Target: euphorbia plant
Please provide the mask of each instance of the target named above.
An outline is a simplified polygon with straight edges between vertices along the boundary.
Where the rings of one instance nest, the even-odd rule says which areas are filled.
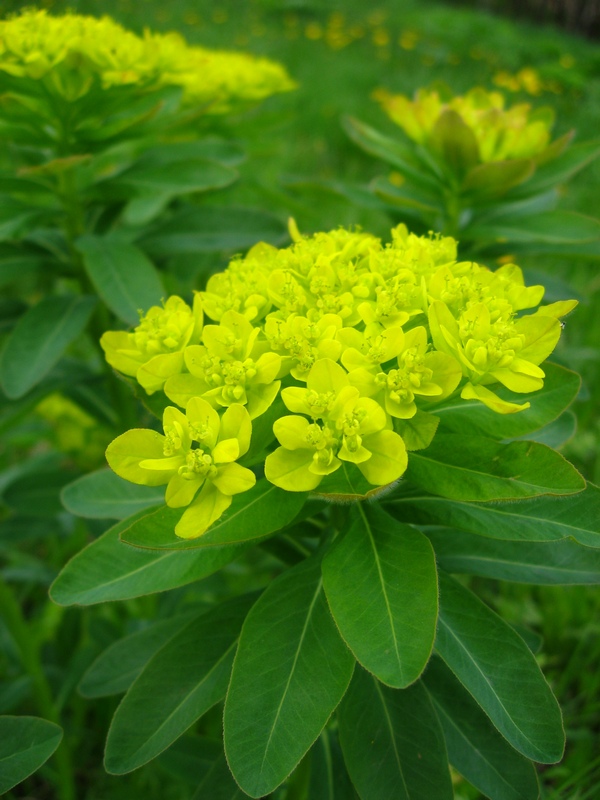
[[[166,255],[250,246],[263,234],[279,237],[283,226],[275,217],[257,209],[235,209],[230,217],[196,204],[203,194],[229,186],[238,179],[237,165],[245,158],[239,143],[215,134],[217,121],[250,108],[268,96],[294,88],[294,84],[280,64],[241,53],[215,51],[187,44],[179,34],[133,33],[106,16],[100,19],[70,13],[54,17],[43,11],[31,10],[0,22],[0,140],[3,146],[0,168],[1,223],[0,228],[0,281],[25,307],[4,326],[12,329],[0,365],[0,385],[10,400],[23,398],[44,379],[95,314],[91,327],[96,333],[109,326],[112,315],[129,324],[136,323],[139,307],[148,307],[165,295],[163,284]],[[107,310],[99,308],[93,295],[97,295]]]
[[[555,422],[578,393],[579,377],[547,360],[561,336],[560,317],[574,308],[571,300],[542,306],[543,286],[526,286],[515,264],[493,271],[471,262],[456,262],[456,241],[446,236],[417,237],[399,225],[388,245],[368,233],[337,230],[303,238],[292,225],[293,245],[280,250],[262,243],[212,277],[190,305],[176,296],[149,310],[134,330],[105,332],[101,342],[110,363],[144,390],[158,423],[121,434],[106,450],[113,473],[103,470],[76,481],[63,492],[64,503],[73,513],[121,520],[69,562],[52,587],[52,599],[65,605],[121,600],[189,585],[237,561],[250,576],[257,548],[280,559],[259,595],[219,592],[222,603],[171,603],[166,621],[114,643],[90,668],[80,684],[84,696],[126,692],[109,730],[104,764],[110,773],[125,774],[158,756],[193,725],[206,735],[220,727],[210,709],[224,702],[223,751],[200,780],[196,796],[323,797],[323,786],[332,786],[329,796],[442,800],[453,796],[449,762],[488,798],[539,797],[535,763],[560,761],[565,741],[560,710],[525,639],[477,597],[461,574],[528,582],[597,582],[600,576],[598,494],[546,440],[557,435]],[[205,737],[195,737],[199,752],[209,746]]]
[[[355,119],[346,119],[344,123],[349,136],[363,149],[387,162],[394,169],[390,175],[376,179],[370,187],[394,215],[411,221],[419,228],[439,230],[460,240],[461,255],[476,258],[514,254],[549,253],[597,257],[600,253],[600,226],[597,220],[581,214],[556,210],[560,186],[598,157],[600,146],[597,140],[572,145],[574,130],[552,141],[553,111],[549,106],[533,109],[527,102],[509,106],[500,92],[474,88],[463,96],[454,96],[446,86],[417,90],[414,99],[380,90],[374,95],[390,119],[403,130],[403,137],[392,138]]]

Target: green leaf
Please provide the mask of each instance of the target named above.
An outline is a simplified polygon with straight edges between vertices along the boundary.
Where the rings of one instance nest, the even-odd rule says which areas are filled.
[[[374,156],[383,160],[399,169],[402,174],[418,185],[432,190],[435,195],[439,194],[438,182],[430,175],[425,172],[415,160],[414,150],[404,145],[398,140],[388,137],[371,127],[352,117],[343,117],[342,122],[345,131],[352,141],[364,150]]]
[[[75,475],[72,469],[65,467],[60,468],[48,466],[42,467],[29,474],[25,474],[13,481],[5,491],[3,498],[6,504],[14,511],[29,517],[40,517],[44,518],[53,517],[62,511],[60,496],[61,490]]]
[[[452,169],[458,176],[463,176],[476,166],[479,161],[479,146],[474,133],[470,126],[465,123],[460,114],[451,109],[446,109],[439,116],[430,134],[430,145]]]
[[[340,746],[334,731],[325,728],[313,746],[310,753],[311,763],[309,795],[310,800],[357,800],[358,796],[355,791],[345,766]]]
[[[164,291],[159,274],[151,262],[139,248],[128,242],[114,237],[86,235],[77,239],[76,246],[82,256],[85,268],[97,292],[108,307],[121,319],[130,325],[139,323],[140,310],[147,311],[151,306],[159,304],[164,296]]]
[[[76,516],[94,519],[109,519],[122,520],[142,510],[155,506],[164,500],[164,488],[136,485],[122,479],[109,469],[104,468],[85,475],[64,487],[61,496],[62,503],[67,510]]]
[[[472,593],[444,573],[440,571],[440,609],[436,650],[450,669],[486,713],[494,725],[512,746],[528,758],[544,763],[555,763],[561,759],[564,748],[564,734],[560,709],[531,652],[518,634]]]
[[[21,782],[43,765],[59,746],[63,735],[62,729],[57,725],[44,719],[30,716],[0,716],[0,794],[7,792],[13,787]]]
[[[386,684],[402,689],[415,681],[424,669],[433,647],[437,615],[437,577],[433,549],[421,533],[396,521],[376,506],[353,506],[353,521],[346,534],[338,539],[323,560],[323,579],[328,602],[341,634],[359,662]]]
[[[37,227],[42,216],[43,218],[43,211],[14,199],[4,196],[0,205],[0,242],[16,240],[25,237],[30,229]]]
[[[229,547],[205,549],[187,553],[153,551],[130,547],[119,540],[119,534],[133,523],[136,519],[146,515],[148,511],[141,511],[132,518],[119,522],[70,560],[55,580],[50,591],[52,599],[60,605],[89,605],[101,602],[133,598],[182,586],[212,574],[237,557],[243,550],[239,547]]]
[[[600,155],[600,141],[593,140],[568,147],[562,154],[555,159],[539,167],[532,178],[514,192],[520,196],[535,194],[566,182]]]
[[[429,446],[438,428],[439,422],[439,418],[427,412],[418,409],[416,413],[411,419],[402,419],[394,418],[393,422],[395,431],[401,436],[408,451],[424,449]]]
[[[405,182],[398,187],[390,182],[386,177],[380,176],[372,181],[369,186],[376,195],[387,203],[401,210],[403,214],[414,216],[424,221],[431,219],[431,215],[438,215],[442,213],[439,203],[439,198],[429,193],[419,189],[415,189],[411,184]]]
[[[218,162],[200,158],[190,158],[168,163],[155,163],[142,157],[138,162],[123,172],[115,179],[104,183],[109,192],[115,192],[120,195],[136,197],[150,195],[155,193],[175,196],[189,193],[202,192],[223,188],[234,182],[238,177],[238,171]]]
[[[168,747],[198,719],[225,696],[228,684],[238,636],[249,608],[255,599],[255,595],[245,595],[218,606],[192,620],[160,649],[150,660],[128,691],[115,713],[107,739],[105,755],[105,767],[110,774],[124,774],[142,766]]]
[[[600,550],[585,547],[570,539],[546,542],[506,542],[448,528],[435,528],[425,531],[433,545],[439,566],[448,572],[469,574],[522,583],[555,585],[600,584]]]
[[[314,742],[344,694],[352,676],[354,660],[341,639],[329,611],[322,587],[319,559],[311,558],[285,572],[272,582],[250,612],[243,627],[232,673],[224,714],[224,742],[229,765],[239,786],[252,797],[260,797],[272,791],[284,781]]]
[[[246,793],[241,790],[234,780],[224,755],[222,755],[217,758],[192,797],[192,800],[227,800],[243,800],[247,797]]]
[[[436,711],[444,733],[450,761],[454,768],[490,800],[538,800],[539,788],[536,771],[533,764],[514,750],[494,727],[484,713],[439,658],[435,657],[430,662],[423,679]]]
[[[193,787],[197,786],[199,781],[202,781],[215,764],[215,760],[220,759],[225,761],[223,751],[222,736],[220,741],[203,736],[188,733],[176,741],[166,750],[157,757],[157,764],[166,770],[169,774]],[[229,774],[230,780],[233,780]]]
[[[476,534],[496,539],[537,542],[559,540],[570,536],[583,545],[590,547],[600,547],[600,489],[589,484],[584,491],[575,495],[564,497],[546,496],[510,502],[493,502],[482,504],[450,500],[417,492],[396,495],[385,501],[385,509],[398,519],[419,524],[448,525]]]
[[[338,710],[340,739],[348,771],[362,800],[452,800],[453,794],[443,733],[428,695],[420,682],[400,692],[383,686],[370,675],[361,670],[357,670],[348,691]]]
[[[26,254],[21,252],[15,248],[12,252],[7,246],[0,253],[0,287],[4,287],[40,271],[45,267],[47,268],[47,264],[44,259],[39,256]]]
[[[519,441],[503,444],[478,436],[438,433],[427,450],[410,453],[406,476],[412,483],[426,491],[451,499],[477,501],[516,499],[547,494],[559,495],[576,493],[585,488],[585,482],[577,470],[558,453],[543,445],[533,442]]]
[[[279,218],[274,215],[257,209],[247,208],[203,206],[205,207],[189,207],[175,213],[167,222],[155,228],[139,242],[154,258],[168,258],[175,255],[226,250],[239,250],[247,248],[262,240],[274,244],[281,244],[287,237],[286,228]]]
[[[239,143],[216,137],[206,137],[206,138],[183,142],[158,144],[144,151],[142,160],[144,164],[151,164],[155,166],[168,165],[179,162],[186,162],[191,159],[207,159],[212,162],[216,162],[228,166],[237,166],[245,160],[245,150]]]
[[[500,220],[494,223],[485,223],[475,224],[469,228],[469,236],[476,239],[488,240],[490,242],[510,243],[511,247],[517,244],[539,244],[556,245],[598,242],[600,238],[600,221],[576,212],[557,210],[523,217],[512,217],[504,221]]]
[[[373,484],[369,483],[355,465],[345,461],[339,469],[324,477],[318,488],[318,496],[327,497],[344,502],[376,496],[381,492],[381,487],[373,487]]]
[[[557,419],[535,432],[527,435],[515,438],[528,440],[538,442],[554,449],[559,449],[572,439],[576,432],[577,428],[577,417],[572,411],[568,410],[560,415]]]
[[[86,326],[96,303],[95,298],[87,296],[50,296],[43,299],[23,315],[7,340],[0,360],[0,382],[5,393],[10,399],[19,399],[44,378],[56,363],[69,345],[80,335]]]
[[[126,692],[152,657],[188,623],[194,614],[187,613],[154,623],[147,627],[124,637],[116,641],[100,654],[87,670],[83,676],[78,687],[79,692],[83,697],[90,698],[105,697]]]
[[[200,537],[188,540],[179,539],[174,533],[174,526],[171,522],[174,512],[170,509],[160,509],[139,520],[121,534],[121,540],[134,546],[162,550],[191,550],[202,548],[246,543],[269,536],[291,523],[299,513],[307,497],[306,493],[284,491],[271,484],[265,479],[261,479],[251,490],[235,496],[229,509]]]
[[[527,159],[514,159],[510,160],[490,162],[476,165],[466,175],[460,190],[467,195],[477,199],[482,198],[497,197],[504,194],[512,188],[524,182],[534,172],[534,161]]]
[[[502,415],[493,411],[480,402],[458,399],[453,399],[434,409],[434,414],[440,418],[440,427],[457,433],[478,434],[492,438],[501,439],[521,437],[538,430],[556,419],[577,397],[581,384],[581,377],[574,372],[556,364],[544,363],[544,370],[546,374],[543,388],[527,396],[527,400],[531,403],[531,407],[515,414]],[[511,392],[503,387],[494,387],[494,391],[504,400],[517,403],[522,401],[522,396]]]

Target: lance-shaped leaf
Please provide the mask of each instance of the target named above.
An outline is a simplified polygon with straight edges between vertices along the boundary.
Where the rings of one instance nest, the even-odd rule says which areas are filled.
[[[286,237],[285,227],[279,218],[261,210],[249,208],[227,208],[226,214],[221,207],[186,208],[172,216],[168,221],[153,230],[139,242],[153,257],[160,258],[183,254],[192,254],[222,250],[238,250],[250,247],[260,241],[266,241],[273,244],[280,244]]]
[[[269,585],[249,614],[242,630],[225,706],[224,737],[227,760],[237,782],[246,793],[256,798],[272,792],[292,771],[316,739],[344,694],[352,676],[355,661],[340,637],[327,606],[322,586],[319,558],[314,557],[288,570]]]
[[[504,542],[448,528],[427,529],[426,534],[434,546],[438,563],[447,572],[469,574],[522,583],[555,585],[600,584],[600,550],[585,547],[570,539],[547,542]]]
[[[385,509],[398,519],[419,524],[446,525],[486,537],[514,541],[552,541],[572,537],[581,544],[590,547],[600,547],[600,488],[589,484],[584,491],[567,497],[544,496],[509,502],[474,503],[448,499],[422,493],[417,490],[396,495],[385,502]]]
[[[69,561],[54,582],[50,591],[52,599],[60,605],[90,605],[95,603],[132,598],[163,591],[181,586],[210,575],[238,556],[243,550],[239,547],[211,548],[185,553],[144,550],[126,545],[119,540],[120,532],[130,526],[135,519],[144,516],[147,512],[143,511],[133,517],[118,523]]]
[[[499,733],[481,709],[439,658],[433,657],[422,679],[432,700],[444,733],[449,759],[455,769],[491,800],[538,800],[539,788],[536,772],[532,763],[514,750]]]
[[[82,677],[78,689],[80,694],[87,698],[105,697],[125,692],[140,674],[150,659],[195,616],[201,612],[178,615],[155,623],[143,629],[123,637],[112,644],[98,656]]]
[[[164,291],[160,277],[153,264],[141,250],[134,245],[122,239],[89,235],[77,239],[76,245],[83,258],[85,268],[97,292],[109,308],[122,320],[130,325],[139,324],[140,310],[147,311],[151,306],[159,304],[164,295]]]
[[[471,127],[465,123],[462,117],[455,111],[451,109],[446,109],[439,116],[430,134],[430,145],[457,175],[463,176],[476,166],[479,160],[479,146],[475,135]]]
[[[338,710],[340,739],[347,768],[362,800],[452,800],[453,794],[443,733],[428,695],[420,682],[400,692],[382,685],[364,670],[357,670],[348,692]]]
[[[558,210],[536,215],[531,215],[521,219],[517,217],[490,223],[473,224],[468,231],[473,238],[494,241],[510,242],[511,247],[521,245],[530,246],[535,251],[538,245],[563,245],[599,242],[600,236],[600,222],[594,218],[576,212]]]
[[[440,433],[442,428],[461,434],[477,434],[497,439],[504,439],[521,437],[538,430],[556,419],[576,399],[581,383],[581,378],[575,373],[561,366],[546,362],[543,369],[546,374],[543,388],[527,396],[530,408],[518,413],[507,415],[498,414],[480,402],[458,399],[453,399],[436,408],[434,413],[440,420]],[[522,402],[522,396],[511,392],[503,387],[494,387],[494,391],[504,400],[515,403]]]
[[[183,156],[177,161],[170,161],[143,156],[135,163],[112,180],[106,181],[102,185],[109,195],[121,198],[138,197],[154,194],[161,194],[171,197],[198,192],[204,192],[219,189],[232,184],[239,176],[238,172],[225,164],[198,157],[187,157]]]
[[[386,684],[400,689],[415,681],[425,667],[433,646],[437,615],[437,576],[433,550],[426,537],[415,529],[397,522],[376,506],[363,508],[363,504],[357,504],[353,512],[353,521],[347,533],[338,540],[323,559],[323,579],[329,605],[340,632],[359,662]]]
[[[122,774],[132,771],[154,758],[180,736],[201,716],[224,697],[227,690],[237,639],[243,622],[255,595],[246,595],[223,604],[192,620],[156,653],[130,688],[115,713],[107,739],[105,754],[105,767],[110,774]]]
[[[177,740],[166,750],[157,757],[157,763],[171,775],[183,781],[191,787],[197,786],[205,777],[214,765],[216,759],[224,759],[222,737],[218,740],[189,732]]]
[[[427,450],[410,453],[406,476],[412,483],[428,492],[451,499],[473,501],[488,501],[506,499],[517,499],[548,494],[561,495],[577,493],[585,488],[585,482],[577,470],[558,453],[539,443],[524,441],[515,441],[508,444],[502,444],[483,437],[454,434],[437,434]]]
[[[471,198],[484,198],[497,197],[504,194],[510,189],[524,182],[534,172],[534,162],[529,159],[512,159],[504,161],[489,162],[477,165],[470,170],[466,176],[461,188],[462,192]]]
[[[0,361],[0,382],[5,393],[11,399],[19,399],[44,378],[56,363],[70,344],[82,333],[97,302],[95,298],[87,296],[61,296],[48,296],[31,308],[22,316],[7,340]]]
[[[540,166],[531,180],[511,193],[517,196],[527,196],[541,192],[559,184],[565,183],[578,172],[596,159],[600,154],[600,140],[593,140],[568,147],[556,158]]]
[[[110,519],[121,520],[131,516],[139,511],[154,507],[164,501],[164,487],[149,487],[133,484],[121,478],[109,469],[101,469],[83,476],[63,488],[61,495],[61,500],[66,509],[77,516],[95,519]]]
[[[192,800],[236,800],[244,800],[247,796],[236,783],[232,776],[224,754],[221,754],[213,763],[192,797]]]
[[[514,748],[530,759],[544,763],[555,763],[561,759],[564,747],[564,734],[560,709],[531,652],[518,634],[472,593],[444,573],[440,571],[440,609],[436,649],[449,668],[482,708],[495,726]]]
[[[434,195],[439,194],[438,184],[433,177],[422,169],[419,163],[415,158],[415,149],[404,145],[397,139],[389,137],[375,129],[352,117],[343,117],[342,124],[346,132],[352,141],[367,152],[398,168],[403,175],[419,186],[430,189]]]
[[[200,548],[246,543],[269,536],[292,522],[300,511],[306,499],[306,493],[284,491],[269,483],[266,479],[261,479],[251,490],[235,496],[229,509],[201,536],[195,539],[185,540],[179,539],[174,533],[174,529],[163,524],[162,517],[169,514],[169,509],[161,509],[140,519],[121,534],[122,541],[137,547],[170,550],[192,550]]]
[[[57,725],[44,719],[30,716],[7,716],[0,716],[0,794],[7,792],[13,787],[21,782],[43,765],[59,746],[63,735],[62,729]]]
[[[310,800],[357,800],[358,796],[352,784],[344,762],[342,753],[335,731],[325,728],[311,750],[310,755],[310,779],[309,794]]]

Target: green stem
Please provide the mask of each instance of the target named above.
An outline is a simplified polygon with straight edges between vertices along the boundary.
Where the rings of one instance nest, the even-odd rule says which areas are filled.
[[[3,620],[18,647],[23,667],[31,678],[34,697],[40,716],[60,726],[60,719],[40,658],[40,647],[33,637],[12,589],[0,578],[0,604],[3,614]],[[57,795],[60,800],[76,800],[76,792],[70,754],[64,737],[53,757],[57,771]]]
[[[460,199],[457,193],[450,190],[446,192],[444,205],[445,211],[445,219],[442,232],[444,235],[458,238],[459,230],[459,225],[461,209]]]

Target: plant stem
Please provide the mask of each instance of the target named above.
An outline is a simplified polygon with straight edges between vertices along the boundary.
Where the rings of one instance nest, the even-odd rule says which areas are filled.
[[[60,726],[60,718],[46,677],[40,659],[40,649],[29,629],[13,590],[0,577],[0,606],[2,610],[4,622],[18,647],[22,664],[32,681],[33,693],[40,716]],[[60,800],[76,800],[76,792],[70,754],[64,737],[53,757],[57,771],[57,795]]]

